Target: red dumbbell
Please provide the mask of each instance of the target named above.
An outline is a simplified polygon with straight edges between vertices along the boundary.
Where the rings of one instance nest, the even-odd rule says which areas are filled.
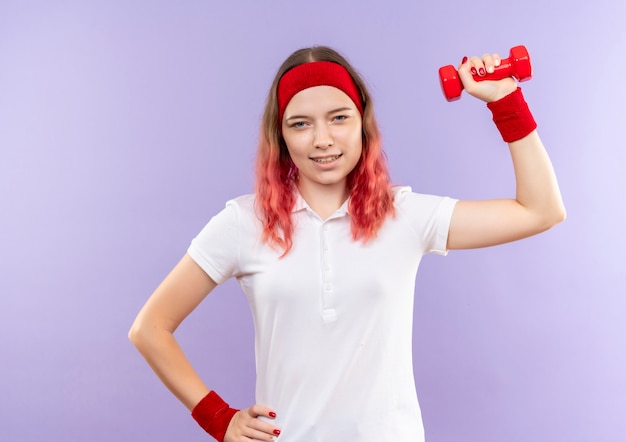
[[[474,81],[494,80],[498,80],[509,77],[514,77],[520,82],[528,80],[532,77],[532,68],[529,54],[526,48],[522,45],[511,48],[509,58],[502,59],[500,66],[496,67],[493,73],[489,73],[483,76],[473,75]],[[439,74],[441,86],[444,95],[448,101],[455,101],[460,98],[463,87],[457,71],[453,65],[449,65],[439,68]]]

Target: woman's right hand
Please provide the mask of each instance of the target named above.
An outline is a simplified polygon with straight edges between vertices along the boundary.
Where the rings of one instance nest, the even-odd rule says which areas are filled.
[[[230,422],[224,438],[224,442],[257,442],[274,441],[280,433],[280,429],[258,417],[265,417],[271,419],[276,419],[276,413],[266,406],[256,404],[249,408],[238,411],[233,417]]]

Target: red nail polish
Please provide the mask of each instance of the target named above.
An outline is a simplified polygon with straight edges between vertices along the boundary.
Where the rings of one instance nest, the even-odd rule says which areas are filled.
[[[275,418],[276,417],[276,413],[272,411],[273,412],[269,412],[269,416],[272,418]]]
[[[274,431],[273,429],[273,434],[275,434],[277,436],[281,434],[281,431],[277,429],[275,429]]]
[[[479,74],[482,76],[486,75],[485,74],[485,70],[484,68],[480,68],[479,70]]]
[[[473,67],[471,68],[471,72],[473,75],[477,75],[477,71],[475,67]]]
[[[467,62],[468,58],[466,55],[465,57],[463,57],[461,64],[465,64]]]

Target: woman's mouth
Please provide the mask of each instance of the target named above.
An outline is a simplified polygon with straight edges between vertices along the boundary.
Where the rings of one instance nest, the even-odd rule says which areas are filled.
[[[342,156],[342,154],[340,154],[338,155],[333,156],[318,158],[312,158],[313,160],[314,161],[318,163],[329,163],[336,160]]]

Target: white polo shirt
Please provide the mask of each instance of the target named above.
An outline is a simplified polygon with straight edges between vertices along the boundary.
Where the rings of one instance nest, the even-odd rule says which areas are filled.
[[[299,196],[293,211],[295,226],[292,249],[286,256],[260,241],[262,228],[254,209],[254,195],[246,195],[228,202],[224,210],[214,217],[191,243],[187,253],[219,284],[232,277],[236,277],[248,299],[254,319],[257,375],[256,401],[276,410],[278,417],[273,423],[283,430],[279,439],[284,442],[417,442],[425,440],[414,381],[412,359],[412,326],[415,277],[422,256],[427,253],[445,254],[450,221],[456,199],[412,193],[409,187],[394,188],[396,217],[387,219],[375,239],[365,244],[352,240],[347,202],[327,220],[321,220]]]

